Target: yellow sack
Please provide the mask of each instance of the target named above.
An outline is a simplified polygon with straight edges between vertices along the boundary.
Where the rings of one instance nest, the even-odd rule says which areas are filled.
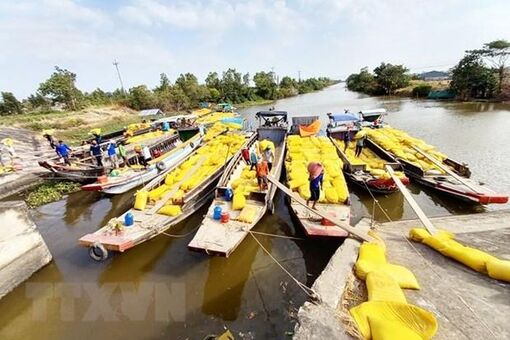
[[[409,238],[414,241],[419,242],[421,242],[428,237],[432,236],[431,235],[426,229],[422,228],[412,228],[409,233]]]
[[[431,339],[437,331],[437,321],[433,314],[419,307],[410,304],[394,302],[368,301],[350,309],[350,312],[354,319],[364,339],[373,339],[374,335],[380,336],[382,330],[376,329],[377,322],[373,325],[375,333],[372,333],[372,328],[370,324],[370,320],[375,319],[383,319],[385,324],[392,325],[396,329],[405,327],[409,328],[420,336],[419,339]],[[385,336],[391,336],[388,331],[384,331]],[[399,338],[385,337],[388,339],[397,339]]]
[[[368,273],[366,277],[366,283],[368,294],[368,301],[378,301],[399,302],[406,303],[407,301],[402,290],[396,281],[394,280],[388,275],[383,271],[374,270]]]
[[[259,144],[259,150],[261,154],[268,146],[274,153],[275,148],[274,144],[272,141],[264,139],[265,140],[260,141]]]
[[[146,207],[149,193],[145,190],[141,190],[136,193],[135,201],[134,205],[134,209],[143,211]]]
[[[486,264],[488,275],[492,278],[499,280],[510,282],[510,261],[506,260],[502,260],[495,258],[491,258]]]
[[[310,199],[311,195],[310,189],[308,184],[300,186],[298,190],[301,197],[305,200],[306,200]]]
[[[161,214],[169,216],[174,216],[178,215],[182,213],[181,208],[179,205],[165,205],[157,212],[160,214]]]
[[[362,260],[380,264],[386,264],[387,262],[385,251],[385,247],[375,243],[365,242],[360,245],[359,252],[358,260]]]
[[[308,182],[306,178],[295,178],[297,179],[290,180],[288,183],[290,188],[293,189],[297,188],[303,185],[306,185]]]
[[[410,270],[405,267],[398,265],[387,263],[382,264],[382,263],[371,262],[366,260],[361,260],[357,259],[359,260],[355,263],[355,272],[357,277],[365,281],[367,275],[373,271],[381,271],[389,276],[398,283],[399,287],[409,289],[420,289],[419,283],[414,275]]]
[[[255,219],[257,211],[255,207],[249,206],[245,206],[241,211],[237,219],[239,221],[247,223],[253,223]]]
[[[172,201],[173,203],[177,203],[181,202],[185,194],[186,193],[182,190],[177,190],[173,195],[172,197]]]
[[[240,210],[244,208],[246,204],[246,199],[243,192],[236,190],[233,197],[232,204],[232,209],[235,210]]]
[[[174,177],[172,173],[170,173],[166,175],[165,180],[165,184],[169,186],[171,186],[174,182]]]
[[[329,203],[333,203],[334,204],[339,203],[339,198],[337,192],[334,187],[330,187],[325,189],[325,193],[326,199]]]
[[[483,273],[487,273],[487,269],[486,264],[492,260],[496,258],[489,254],[480,250],[463,246],[465,247],[451,247],[445,250],[445,255],[450,257],[479,272]]]
[[[421,340],[425,339],[421,336],[410,327],[408,327],[400,322],[391,321],[391,322],[380,317],[374,316],[368,318],[369,323],[372,336],[372,340]]]

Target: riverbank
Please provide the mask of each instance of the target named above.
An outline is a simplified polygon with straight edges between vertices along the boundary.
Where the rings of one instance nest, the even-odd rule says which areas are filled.
[[[412,269],[422,289],[405,291],[408,302],[432,312],[438,320],[439,326],[435,339],[482,338],[496,338],[501,339],[510,337],[510,325],[505,318],[510,312],[510,284],[490,278],[444,256],[425,245],[408,241],[407,236],[410,229],[420,225],[419,220],[404,220],[395,222],[376,224],[378,234],[386,244],[388,261]],[[359,242],[349,239],[337,251],[326,268],[313,285],[318,294],[325,296],[319,304],[306,303],[300,308],[299,315],[300,325],[296,327],[296,339],[309,339],[308,335],[318,329],[328,332],[329,338],[344,339],[355,338],[355,324],[349,314],[347,309],[362,302],[367,296],[365,284],[356,278],[353,272],[353,266],[357,257]],[[460,242],[480,249],[502,259],[510,259],[510,253],[507,246],[510,241],[510,209],[482,214],[441,217],[431,219],[434,224],[454,233]],[[363,219],[356,227],[367,227],[370,219]],[[329,317],[317,318],[328,313]]]

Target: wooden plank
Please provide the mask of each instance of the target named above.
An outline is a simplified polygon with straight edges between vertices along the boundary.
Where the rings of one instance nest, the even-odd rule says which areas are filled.
[[[429,160],[434,164],[451,176],[471,190],[475,193],[480,193],[478,190],[465,180],[447,167],[443,165],[435,158],[419,148],[419,147],[413,145],[412,148],[414,149],[425,157]]]
[[[277,180],[277,179],[269,175],[267,176],[268,180],[272,183],[278,188],[285,194],[304,207],[311,212],[316,214],[322,217],[327,219],[339,227],[364,241],[370,242],[370,241],[374,240],[368,235],[360,232],[348,224],[331,217],[327,214],[317,210],[310,208],[303,199]]]
[[[422,223],[429,232],[431,234],[435,234],[437,231],[435,227],[422,210],[417,203],[413,198],[409,192],[406,187],[395,174],[393,168],[387,164],[385,167],[387,171],[390,175],[403,195]]]

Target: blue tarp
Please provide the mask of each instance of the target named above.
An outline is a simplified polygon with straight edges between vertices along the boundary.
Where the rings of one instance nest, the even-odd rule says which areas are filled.
[[[359,121],[360,119],[357,115],[350,113],[334,113],[329,115],[330,119],[334,121],[335,122],[344,122],[355,121]]]
[[[243,125],[244,119],[239,117],[232,117],[230,118],[225,118],[221,119],[221,123],[226,124],[232,124],[239,125],[241,128]]]

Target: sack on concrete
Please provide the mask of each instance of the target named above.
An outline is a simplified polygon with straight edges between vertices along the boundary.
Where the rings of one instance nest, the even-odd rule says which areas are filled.
[[[431,339],[437,331],[437,321],[433,314],[423,309],[413,305],[404,303],[392,302],[368,301],[350,309],[350,312],[354,319],[364,339],[377,339],[373,336],[383,337],[381,338],[394,340],[399,338],[392,336],[394,334],[401,334],[397,329],[406,327],[419,335],[419,339]],[[370,320],[377,319],[383,320],[386,325],[392,325],[391,329],[387,329],[386,326],[379,330],[380,325],[377,321],[371,325]]]
[[[366,277],[366,283],[368,294],[368,301],[380,301],[399,302],[406,303],[407,301],[402,290],[396,281],[383,271],[374,270],[368,273]]]
[[[510,282],[510,261],[506,260],[502,260],[495,258],[491,258],[486,264],[488,274],[490,277],[498,280]]]
[[[411,328],[401,322],[389,321],[377,316],[373,316],[368,318],[370,328],[372,336],[372,340],[423,340],[424,338]]]

